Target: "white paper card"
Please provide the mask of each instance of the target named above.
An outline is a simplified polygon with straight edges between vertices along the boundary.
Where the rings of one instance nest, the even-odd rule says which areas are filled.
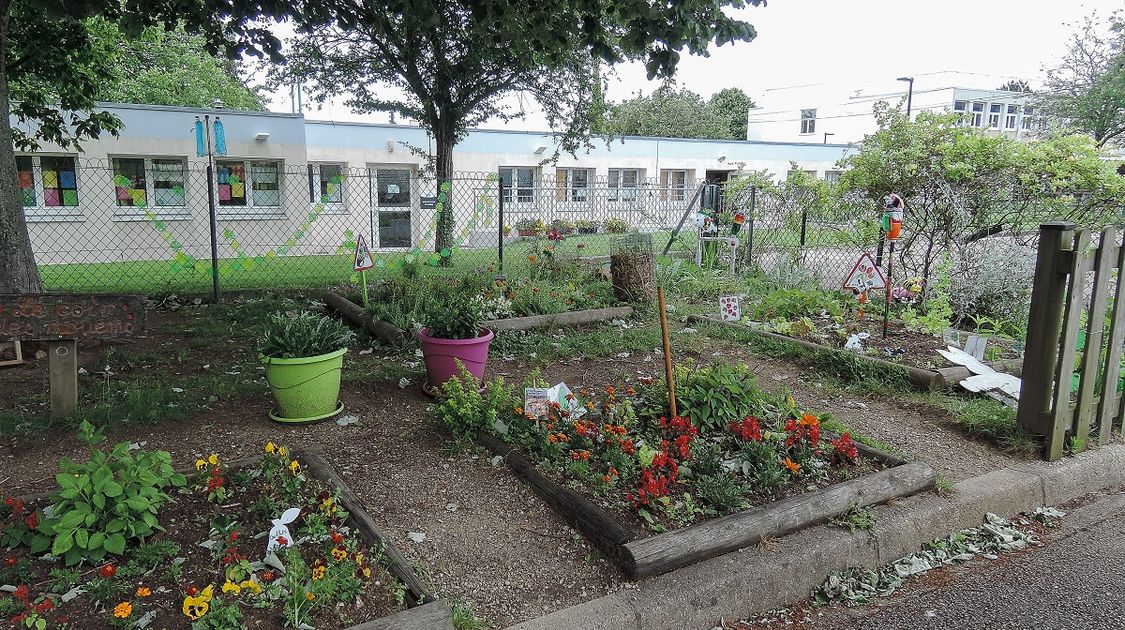
[[[738,296],[721,296],[719,300],[720,313],[723,321],[741,321],[740,305]]]

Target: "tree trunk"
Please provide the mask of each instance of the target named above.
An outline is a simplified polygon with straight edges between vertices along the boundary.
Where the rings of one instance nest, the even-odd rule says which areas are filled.
[[[453,257],[455,219],[453,197],[453,153],[455,142],[455,134],[450,123],[442,118],[434,128],[436,150],[435,171],[439,197],[443,188],[447,188],[444,203],[437,220],[435,243],[435,251],[440,257],[440,265],[451,266]]]
[[[0,1],[0,293],[33,293],[42,291],[42,283],[37,269],[25,219],[21,195],[19,190],[10,116],[10,107],[6,60],[8,26],[11,4],[10,0]]]

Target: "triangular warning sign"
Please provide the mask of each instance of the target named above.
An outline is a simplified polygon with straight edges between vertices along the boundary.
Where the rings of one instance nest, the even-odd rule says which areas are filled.
[[[363,236],[359,235],[356,242],[356,248],[353,268],[356,272],[371,269],[374,265],[374,261],[370,250]]]
[[[880,269],[868,253],[863,253],[858,260],[852,270],[846,277],[843,283],[843,289],[852,291],[856,293],[862,293],[874,289],[881,289],[886,287],[886,281]]]

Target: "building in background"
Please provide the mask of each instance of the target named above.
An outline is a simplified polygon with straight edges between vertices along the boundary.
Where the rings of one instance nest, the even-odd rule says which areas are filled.
[[[748,112],[747,140],[755,141],[808,143],[857,143],[878,129],[872,107],[881,100],[905,108],[909,83],[892,79],[888,81],[861,86],[837,84],[817,84],[770,89],[754,99],[758,106]],[[1029,102],[1029,93],[980,88],[985,80],[978,76],[958,73],[936,73],[914,77],[911,105],[912,115],[922,111],[960,113],[963,124],[987,133],[1004,134],[1019,138],[1030,136],[1043,128],[1044,122]]]
[[[213,182],[222,258],[334,254],[349,234],[363,234],[378,251],[432,250],[437,183],[424,173],[431,140],[423,129],[410,126],[313,121],[291,114],[136,105],[104,104],[125,123],[121,136],[85,141],[81,153],[45,144],[39,152],[17,154],[18,178],[37,260],[42,264],[175,260],[182,264],[210,257],[210,230],[206,160],[196,155],[194,120],[204,114],[221,117],[225,130],[227,155],[215,157]],[[812,145],[799,142],[724,141],[628,137],[608,143],[597,139],[589,151],[551,161],[557,145],[550,133],[484,129],[471,131],[454,151],[456,176],[451,191],[457,234],[466,247],[496,247],[500,181],[504,183],[505,224],[514,225],[521,220],[604,222],[614,217],[639,230],[654,232],[674,227],[702,181],[722,182],[740,170],[768,169],[782,178],[795,162],[798,168],[828,179],[849,148],[842,144]]]

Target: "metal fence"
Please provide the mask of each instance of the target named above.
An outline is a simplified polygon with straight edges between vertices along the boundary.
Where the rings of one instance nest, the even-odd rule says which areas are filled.
[[[561,170],[558,176],[503,169],[497,173],[457,173],[445,186],[407,166],[352,169],[330,164],[288,165],[261,159],[234,160],[216,159],[209,178],[207,164],[160,158],[121,158],[104,162],[35,156],[19,158],[19,178],[34,251],[46,288],[51,291],[156,293],[210,293],[215,275],[222,289],[325,286],[350,280],[356,241],[362,237],[371,247],[377,272],[411,266],[432,273],[467,272],[484,269],[520,274],[528,265],[527,257],[551,243],[561,255],[592,257],[608,255],[613,233],[636,231],[653,234],[660,245],[700,195],[695,181],[660,181],[626,177],[594,178],[591,170]],[[691,250],[690,234],[678,240],[675,250]],[[439,233],[443,214],[451,222],[448,235]]]

